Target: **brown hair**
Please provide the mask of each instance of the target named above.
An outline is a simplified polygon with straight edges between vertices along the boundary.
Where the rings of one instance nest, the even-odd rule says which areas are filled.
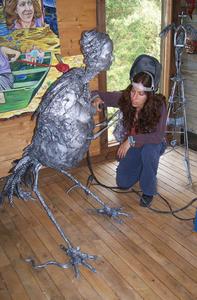
[[[16,11],[18,0],[6,0],[5,3],[4,10],[4,14],[6,18],[6,23],[8,28],[11,29],[14,27],[14,21],[17,20],[18,20],[18,16],[16,12]],[[34,17],[33,19],[41,18],[42,16],[42,12],[39,0],[31,0],[34,8]]]
[[[134,126],[137,133],[148,133],[154,131],[159,121],[161,115],[161,111],[162,105],[166,103],[165,98],[162,94],[156,94],[153,92],[145,92],[147,96],[147,99],[144,106],[141,110],[138,115],[138,119],[135,121],[136,108],[132,106],[130,93],[132,88],[132,84],[130,84],[123,92],[122,96],[119,101],[119,105],[120,109],[123,113],[123,124],[126,129],[129,133]],[[146,87],[151,87],[151,77],[146,73],[140,72],[134,76],[133,81],[137,83],[142,83]]]

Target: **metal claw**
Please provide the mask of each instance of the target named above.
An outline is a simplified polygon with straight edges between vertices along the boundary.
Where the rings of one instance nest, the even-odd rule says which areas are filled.
[[[85,267],[91,271],[95,273],[96,273],[96,269],[89,264],[85,262],[82,262],[83,266]]]
[[[67,248],[62,245],[61,244],[61,249],[66,252],[66,253],[70,258],[70,263],[73,267],[74,268],[75,276],[76,277],[78,278],[80,276],[80,272],[78,266],[81,265],[82,265],[90,270],[90,271],[95,272],[96,272],[96,269],[89,264],[85,261],[89,259],[94,260],[98,259],[96,258],[98,257],[94,255],[90,255],[84,252],[82,252],[80,251],[80,247],[75,247],[77,248],[71,247]]]
[[[30,257],[30,258],[25,259],[25,261],[31,264],[34,269],[37,269],[44,268],[50,265],[54,265],[60,267],[64,269],[67,269],[72,267],[72,264],[70,262],[65,264],[57,262],[58,261],[48,261],[44,263],[40,264],[36,264],[34,259]]]
[[[66,248],[64,245],[60,245],[60,247],[66,254],[70,259],[68,263],[60,263],[56,261],[48,261],[44,263],[40,264],[36,264],[34,259],[32,258],[31,257],[26,259],[25,261],[31,264],[34,269],[46,268],[46,267],[50,265],[54,265],[60,267],[64,269],[72,268],[74,269],[75,277],[78,278],[79,278],[80,274],[79,265],[82,265],[91,271],[95,273],[96,271],[96,269],[95,268],[91,266],[92,265],[86,262],[87,259],[96,260],[98,257],[94,255],[91,255],[87,253],[83,252],[81,252],[79,247],[73,248],[75,247],[70,247]]]
[[[98,214],[102,214],[114,219],[116,221],[119,223],[121,223],[124,221],[118,218],[121,216],[131,217],[131,214],[123,212],[121,212],[123,208],[124,207],[113,207],[113,208],[106,206],[102,207],[104,208],[93,209],[89,209],[89,211],[94,212]]]

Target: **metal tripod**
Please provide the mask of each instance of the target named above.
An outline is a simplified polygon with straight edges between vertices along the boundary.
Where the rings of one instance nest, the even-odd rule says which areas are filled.
[[[172,24],[168,26],[161,32],[160,36],[161,36],[173,28],[175,30],[174,35],[175,61],[176,71],[176,75],[172,78],[173,84],[170,95],[168,105],[167,125],[167,129],[166,133],[171,136],[171,141],[170,143],[171,149],[165,153],[167,153],[173,150],[177,153],[184,156],[184,160],[186,171],[187,176],[189,184],[192,184],[192,179],[190,167],[189,153],[188,140],[188,133],[186,113],[186,100],[184,90],[184,80],[181,73],[181,68],[182,60],[181,62],[182,54],[186,45],[187,32],[185,27],[183,24],[183,19],[187,16],[182,13],[179,17],[181,20],[180,25],[176,27]],[[184,153],[177,151],[177,148],[181,145],[179,144],[183,144],[184,149]],[[180,142],[176,142],[178,138]]]

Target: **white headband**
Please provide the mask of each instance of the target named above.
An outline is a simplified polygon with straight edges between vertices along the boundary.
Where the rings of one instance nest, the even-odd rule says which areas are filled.
[[[151,87],[146,87],[140,82],[141,83],[132,82],[132,86],[136,89],[140,91],[152,92],[153,90],[153,88]]]

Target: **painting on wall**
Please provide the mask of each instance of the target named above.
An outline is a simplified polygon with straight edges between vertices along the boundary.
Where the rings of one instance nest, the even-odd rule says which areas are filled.
[[[0,3],[0,119],[6,119],[24,113],[29,113],[35,111],[41,100],[42,96],[46,90],[59,75],[68,70],[68,66],[61,57],[60,50],[60,45],[58,33],[56,10],[56,0],[1,0]]]
[[[3,12],[8,30],[14,30],[28,28],[32,28],[43,27],[44,25],[44,20],[43,16],[42,3],[38,0],[6,0],[2,2],[3,6]]]

